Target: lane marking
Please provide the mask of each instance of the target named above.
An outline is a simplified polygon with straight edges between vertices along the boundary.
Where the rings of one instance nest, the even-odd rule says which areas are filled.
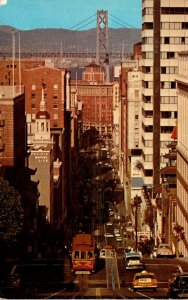
[[[96,288],[96,298],[99,299],[101,298],[100,288]]]
[[[65,288],[62,290],[52,294],[45,298],[43,299],[51,299],[49,298],[53,297],[58,294],[65,291],[66,289]]]

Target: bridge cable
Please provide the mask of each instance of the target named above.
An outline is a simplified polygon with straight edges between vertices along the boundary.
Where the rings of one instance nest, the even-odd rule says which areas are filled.
[[[132,25],[127,23],[116,17],[109,13],[110,16],[115,19],[121,22],[122,23],[118,23],[118,22],[111,19],[112,21],[117,23],[125,28],[127,28],[127,26],[131,27],[135,29],[138,29],[136,27],[132,26]]]
[[[76,27],[80,25],[94,16],[96,16],[96,13],[91,16],[87,18],[81,22],[78,23],[70,28],[68,29],[71,30]],[[86,25],[87,25],[87,24],[86,23]]]

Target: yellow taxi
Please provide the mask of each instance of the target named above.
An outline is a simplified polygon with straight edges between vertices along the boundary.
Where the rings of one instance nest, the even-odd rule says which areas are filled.
[[[145,271],[139,272],[141,273],[136,273],[133,279],[132,286],[132,287],[134,291],[140,289],[151,289],[155,292],[158,286],[158,282],[156,278],[154,273],[152,272],[148,272],[144,270]]]

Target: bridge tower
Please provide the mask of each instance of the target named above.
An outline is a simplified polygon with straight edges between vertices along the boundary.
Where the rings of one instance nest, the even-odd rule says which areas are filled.
[[[96,51],[96,63],[104,68],[105,80],[107,82],[109,82],[109,49],[108,30],[108,11],[100,10],[98,10],[97,13],[97,32]]]

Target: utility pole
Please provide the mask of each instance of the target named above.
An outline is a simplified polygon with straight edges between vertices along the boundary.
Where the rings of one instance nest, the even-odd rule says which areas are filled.
[[[141,201],[141,197],[140,197],[136,195],[134,198],[135,215],[135,235],[136,233],[135,242],[135,250],[137,253],[138,249],[138,206],[140,205]]]

